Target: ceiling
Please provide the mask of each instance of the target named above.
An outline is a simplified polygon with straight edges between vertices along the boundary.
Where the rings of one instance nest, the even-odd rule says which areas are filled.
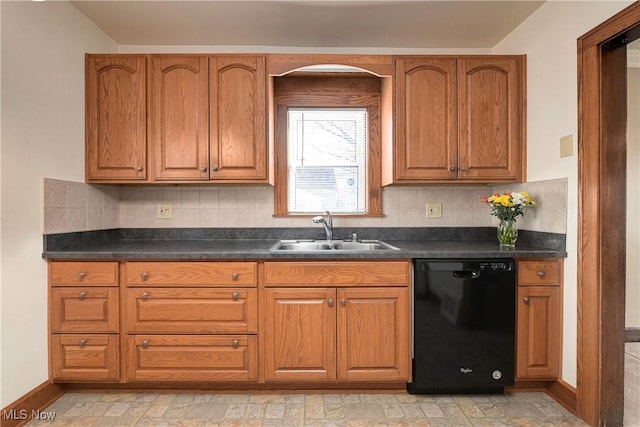
[[[185,1],[111,1],[71,1],[82,12],[120,45],[189,45],[311,47],[406,48],[492,48],[540,6],[544,1],[512,0],[508,1],[457,0],[439,1],[408,0],[333,0]]]

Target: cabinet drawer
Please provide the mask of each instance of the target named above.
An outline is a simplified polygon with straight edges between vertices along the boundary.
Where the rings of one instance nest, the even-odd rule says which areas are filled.
[[[128,286],[192,286],[196,285],[207,286],[257,286],[257,263],[253,262],[128,262],[126,266],[126,280]]]
[[[388,286],[392,285],[405,286],[410,283],[410,263],[402,261],[386,261],[378,262],[374,261],[356,262],[343,261],[325,262],[265,262],[265,286],[330,286],[335,287],[352,286]]]
[[[526,285],[559,285],[561,272],[561,260],[533,260],[531,261],[518,261],[517,265],[518,283],[519,286]]]
[[[128,332],[138,333],[142,332],[151,333],[253,333],[257,332],[257,289],[243,288],[208,289],[204,288],[137,288],[127,290],[126,300],[127,308],[127,322]]]
[[[118,262],[61,262],[55,261],[49,263],[49,273],[50,277],[49,281],[52,286],[118,286]]]
[[[52,288],[50,306],[52,332],[88,332],[117,333],[119,324],[119,288],[102,288],[88,287],[86,288]]]
[[[57,381],[71,380],[78,381],[90,380],[110,381],[119,379],[119,342],[118,335],[99,335],[83,334],[72,335],[52,334],[51,339],[51,362],[52,380]]]
[[[216,336],[144,335],[142,336],[128,336],[127,341],[127,376],[129,381],[245,381],[257,379],[257,336]]]

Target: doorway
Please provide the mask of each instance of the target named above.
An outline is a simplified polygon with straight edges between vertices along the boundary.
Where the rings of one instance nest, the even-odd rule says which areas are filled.
[[[623,424],[625,307],[626,209],[618,200],[626,184],[626,44],[640,37],[640,3],[635,3],[578,39],[578,126],[580,143],[578,149],[579,178],[578,235],[578,315],[577,414],[591,425],[617,426]]]

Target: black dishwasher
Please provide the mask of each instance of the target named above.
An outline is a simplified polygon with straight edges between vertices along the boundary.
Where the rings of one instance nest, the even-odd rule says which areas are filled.
[[[516,265],[514,259],[470,259],[466,260],[416,259],[414,267],[413,347],[413,381],[407,386],[409,393],[502,393],[505,386],[514,385],[515,353],[515,319]]]

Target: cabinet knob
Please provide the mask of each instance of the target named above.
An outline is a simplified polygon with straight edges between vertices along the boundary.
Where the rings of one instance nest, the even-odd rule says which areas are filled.
[[[454,165],[453,165],[449,167],[449,169],[451,172],[455,172],[457,169],[458,168]]]
[[[84,347],[87,343],[87,339],[83,339],[85,338],[81,339],[80,338],[79,345],[80,347]]]
[[[236,349],[239,347],[239,341],[236,339],[235,338],[232,342],[232,346],[235,350]]]
[[[530,300],[529,297],[525,296],[524,298],[523,296],[523,300],[525,304],[529,304]]]
[[[87,292],[85,291],[81,291],[78,296],[79,300],[84,300],[87,295]]]
[[[332,299],[328,299],[327,302],[329,307],[333,307],[334,305],[334,300]]]
[[[141,295],[141,299],[146,301],[149,297],[149,293],[147,292],[143,292]]]
[[[138,166],[137,168],[136,166],[136,170],[137,172],[141,172],[143,171],[143,167],[142,166]]]
[[[546,272],[544,271],[538,271],[537,274],[540,278],[544,278],[546,276]]]
[[[469,168],[467,166],[463,166],[459,169],[461,169],[461,171],[467,171]]]
[[[207,168],[203,166],[204,167],[200,167],[200,171],[203,173],[205,173],[207,170]]]
[[[239,276],[240,275],[236,272],[232,273],[231,277],[233,281],[237,281]]]
[[[345,298],[342,298],[340,301],[341,306],[345,307],[347,303],[347,302]]]
[[[86,273],[84,272],[79,272],[77,276],[80,281],[81,279],[81,281],[86,277]]]
[[[216,171],[218,170],[218,166],[214,165],[211,167],[211,171],[215,172]]]
[[[231,296],[234,301],[237,301],[239,298],[239,293],[237,292],[233,292]]]
[[[149,276],[147,272],[142,272],[141,274],[141,278],[144,282],[145,281],[149,278]]]
[[[147,348],[149,345],[149,340],[143,340],[141,344],[142,348]]]

